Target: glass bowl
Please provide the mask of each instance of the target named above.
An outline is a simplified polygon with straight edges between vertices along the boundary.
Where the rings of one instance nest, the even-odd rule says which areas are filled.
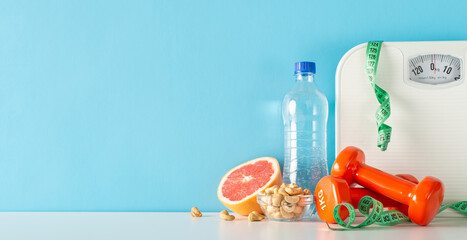
[[[311,195],[281,196],[283,195],[263,195],[259,194],[257,197],[257,201],[260,205],[263,212],[267,217],[269,219],[277,221],[298,221],[302,219],[304,215],[309,209],[311,204],[313,204],[313,196]]]

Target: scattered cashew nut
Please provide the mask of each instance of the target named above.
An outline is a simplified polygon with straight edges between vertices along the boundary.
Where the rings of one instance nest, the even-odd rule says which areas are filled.
[[[191,210],[191,216],[194,217],[202,217],[202,213],[196,208],[198,207],[193,207]]]
[[[264,216],[255,211],[253,211],[249,214],[248,219],[250,222],[255,221],[260,221],[264,219]]]
[[[224,220],[229,221],[231,221],[235,219],[235,216],[228,214],[230,213],[226,210],[222,210],[220,213],[220,217]]]

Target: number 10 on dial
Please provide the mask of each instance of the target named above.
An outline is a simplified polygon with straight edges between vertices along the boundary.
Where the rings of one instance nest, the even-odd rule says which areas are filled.
[[[420,55],[416,57],[409,59],[409,68],[410,72],[409,79],[416,82],[426,84],[430,84],[435,85],[448,83],[453,82],[460,80],[462,76],[462,61],[460,58],[454,57],[450,55],[438,54],[429,54],[425,55]]]

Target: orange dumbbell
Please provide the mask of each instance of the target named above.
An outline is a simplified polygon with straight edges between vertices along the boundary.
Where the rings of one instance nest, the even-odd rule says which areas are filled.
[[[442,183],[439,179],[429,176],[425,177],[417,184],[410,182],[372,167],[365,164],[365,157],[363,151],[358,148],[350,146],[341,151],[333,164],[331,172],[332,176],[346,180],[349,185],[355,182],[362,186],[395,200],[408,206],[408,215],[411,221],[420,225],[426,225],[430,223],[436,215],[442,203],[444,195],[444,187]]]
[[[351,188],[345,180],[330,176],[326,176],[319,181],[316,187],[314,195],[317,212],[319,217],[324,221],[330,223],[336,223],[333,214],[334,207],[342,203],[351,203],[356,208],[358,208],[358,204],[361,198],[365,196],[370,196],[379,201],[386,207],[401,211],[402,213],[407,214],[407,206],[403,204],[364,188]],[[406,174],[396,175],[396,176],[413,182],[418,183],[417,179],[411,175]],[[341,219],[345,219],[349,214],[347,208],[340,208],[339,213]]]

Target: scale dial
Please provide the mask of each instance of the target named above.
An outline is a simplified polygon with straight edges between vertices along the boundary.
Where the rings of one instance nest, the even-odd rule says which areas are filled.
[[[461,80],[462,74],[462,61],[460,58],[454,57],[450,55],[438,54],[428,54],[426,55],[420,55],[416,57],[409,59],[409,79],[419,83],[435,85],[449,83]]]

